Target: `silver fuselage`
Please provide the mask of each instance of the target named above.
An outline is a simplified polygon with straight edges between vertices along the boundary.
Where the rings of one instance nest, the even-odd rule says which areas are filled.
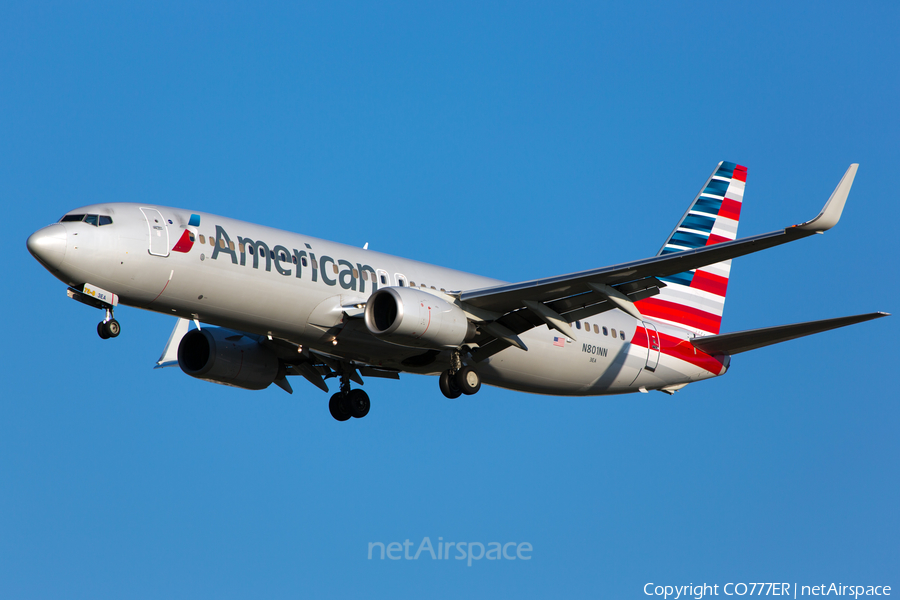
[[[490,287],[504,282],[472,274],[220,216],[164,206],[106,202],[70,212],[108,214],[114,223],[100,228],[83,222],[55,223],[35,233],[28,243],[34,254],[52,274],[76,290],[88,282],[119,295],[119,303],[240,331],[284,339],[342,359],[422,374],[437,374],[450,366],[450,352],[442,352],[426,366],[413,366],[406,360],[422,354],[423,350],[390,344],[371,336],[362,319],[346,319],[345,307],[363,303],[379,287],[404,285],[441,296],[450,292]],[[647,344],[631,343],[642,322],[618,310],[611,310],[590,320],[620,334],[614,337],[579,329],[577,342],[541,325],[521,335],[529,350],[508,348],[477,364],[484,383],[511,389],[551,395],[595,395],[635,392],[687,383],[724,374],[728,362],[713,371],[679,358],[677,353],[665,349],[689,338],[690,332],[661,323],[654,323],[664,340],[662,352],[655,357]],[[194,241],[173,250],[189,230]],[[328,333],[344,321],[336,340]],[[199,216],[199,226],[190,226],[191,215]]]

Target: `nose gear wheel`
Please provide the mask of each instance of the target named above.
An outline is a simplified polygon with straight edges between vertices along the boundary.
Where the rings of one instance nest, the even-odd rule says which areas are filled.
[[[115,338],[121,333],[121,327],[117,320],[114,318],[112,309],[106,309],[106,318],[98,324],[97,329],[98,335],[103,339]]]

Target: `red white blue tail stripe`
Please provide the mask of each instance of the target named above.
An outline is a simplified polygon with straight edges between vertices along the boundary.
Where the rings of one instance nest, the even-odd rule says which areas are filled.
[[[687,329],[698,335],[719,334],[731,264],[729,260],[661,279],[668,285],[658,295],[635,303],[643,315],[657,321],[668,323]],[[736,239],[747,171],[746,167],[723,161],[716,168],[660,251],[659,255],[688,250]]]

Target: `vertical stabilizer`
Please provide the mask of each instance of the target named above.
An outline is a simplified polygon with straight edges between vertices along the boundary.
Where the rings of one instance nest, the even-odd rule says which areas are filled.
[[[721,262],[671,276],[661,278],[667,285],[658,295],[635,303],[642,314],[656,321],[673,324],[692,331],[699,335],[719,334],[730,270],[731,260]],[[716,168],[658,254],[662,255],[730,241],[736,238],[747,172],[746,167],[723,161]]]

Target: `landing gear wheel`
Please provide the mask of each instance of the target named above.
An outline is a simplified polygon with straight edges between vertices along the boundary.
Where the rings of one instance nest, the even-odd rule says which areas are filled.
[[[463,392],[457,387],[454,376],[451,374],[450,370],[444,370],[439,377],[439,387],[444,396],[450,399],[458,398]]]
[[[105,328],[107,333],[110,338],[115,338],[120,334],[121,330],[120,324],[113,318],[105,323]]]
[[[331,398],[329,402],[329,409],[333,418],[338,421],[346,421],[352,416],[347,402],[346,401],[346,395],[341,393],[336,393]]]
[[[464,394],[468,395],[472,395],[478,392],[481,386],[481,382],[480,377],[476,371],[470,366],[465,366],[458,371],[454,377],[454,381],[459,390]]]
[[[119,324],[115,319],[111,319],[111,320],[98,323],[97,330],[99,336],[103,339],[107,339],[116,337],[120,334],[121,328]]]
[[[363,390],[355,389],[349,392],[346,397],[346,401],[350,412],[354,418],[362,418],[366,416],[370,409],[370,401],[368,395]]]

